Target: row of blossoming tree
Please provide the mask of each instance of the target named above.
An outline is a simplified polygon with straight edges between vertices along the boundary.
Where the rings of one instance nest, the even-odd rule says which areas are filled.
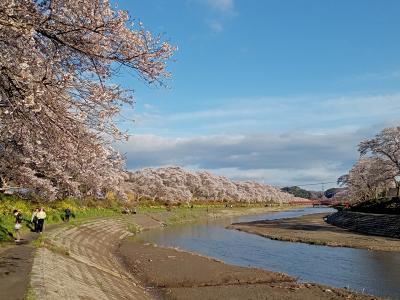
[[[286,193],[275,187],[250,181],[242,182],[236,182],[221,176],[217,176],[205,171],[197,172],[193,172],[185,170],[179,167],[166,167],[157,169],[149,168],[143,169],[129,174],[129,178],[125,184],[125,189],[128,193],[132,193],[137,201],[144,199],[155,201],[161,201],[167,203],[187,203],[193,201],[220,201],[254,203],[286,203],[290,201],[305,201],[290,194]]]
[[[350,199],[354,201],[364,201],[382,196],[386,196],[387,192],[392,188],[397,188],[397,196],[399,192],[399,185],[398,176],[400,176],[400,127],[385,128],[373,138],[362,141],[359,145],[360,158],[352,167],[348,174],[342,176],[338,179],[338,183],[347,186]]]
[[[124,69],[150,84],[162,83],[167,76],[166,63],[174,51],[170,45],[142,28],[140,24],[134,24],[126,12],[112,7],[107,0],[0,0],[0,189],[10,184],[23,187],[48,200],[66,196],[97,195],[118,188],[124,179],[123,161],[119,153],[112,148],[112,141],[126,138],[125,134],[118,129],[115,122],[123,105],[133,103],[132,94],[111,80],[114,75]]]

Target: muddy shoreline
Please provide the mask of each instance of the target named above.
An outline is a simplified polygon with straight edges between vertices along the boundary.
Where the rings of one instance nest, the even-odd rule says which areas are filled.
[[[258,235],[269,239],[293,242],[300,242],[309,244],[330,246],[335,247],[344,247],[364,249],[378,251],[400,252],[400,239],[385,237],[367,235],[353,232],[328,224],[324,220],[327,214],[313,214],[296,218],[292,218],[275,220],[265,220],[250,222],[235,223],[227,227],[228,228]]]
[[[119,253],[132,275],[139,279],[149,293],[154,297],[160,299],[277,299],[358,299],[380,299],[382,298],[354,293],[345,289],[338,289],[312,283],[298,283],[296,279],[285,274],[268,271],[255,268],[249,268],[229,265],[217,260],[172,248],[159,247],[151,244],[144,244],[131,239],[126,239],[120,244]]]

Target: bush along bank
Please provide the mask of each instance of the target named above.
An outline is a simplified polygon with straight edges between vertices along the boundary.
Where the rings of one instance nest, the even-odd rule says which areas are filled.
[[[379,214],[393,214],[400,215],[400,198],[398,197],[393,197],[389,198],[381,198],[368,200],[354,205],[351,207],[351,211],[360,212]]]

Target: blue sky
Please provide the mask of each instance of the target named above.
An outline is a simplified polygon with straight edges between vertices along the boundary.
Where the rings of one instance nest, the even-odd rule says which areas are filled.
[[[148,87],[133,76],[125,74],[118,79],[128,88],[134,89],[136,102],[134,109],[125,109],[124,114],[137,120],[134,125],[124,122],[119,124],[133,135],[129,141],[119,147],[126,155],[128,169],[173,165],[178,165],[191,169],[204,169],[235,179],[252,179],[282,186],[334,180],[348,170],[357,158],[357,145],[359,141],[375,134],[385,127],[398,124],[400,109],[400,34],[400,1],[338,0],[334,1],[308,0],[163,0],[142,1],[119,1],[119,8],[128,10],[131,16],[141,21],[148,30],[160,34],[179,49],[168,66],[173,76],[168,82],[169,88]]]

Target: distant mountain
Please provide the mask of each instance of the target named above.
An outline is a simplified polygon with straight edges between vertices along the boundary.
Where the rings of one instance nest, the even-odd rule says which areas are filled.
[[[323,192],[321,191],[312,191],[303,189],[297,186],[293,186],[289,187],[285,187],[281,189],[282,191],[287,192],[297,197],[300,197],[313,200],[319,200],[323,198],[325,198],[334,200],[338,200],[347,199],[347,189],[345,188],[330,188]]]
[[[296,197],[299,197],[308,199],[312,199],[312,195],[313,196],[311,192],[301,188],[297,186],[293,186],[289,187],[285,187],[281,189],[284,192],[290,193]]]

